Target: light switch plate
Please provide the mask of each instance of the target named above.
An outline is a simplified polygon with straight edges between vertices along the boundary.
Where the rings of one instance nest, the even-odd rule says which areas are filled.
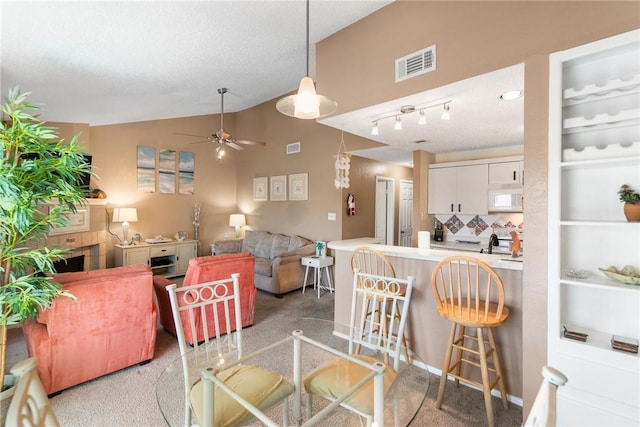
[[[335,221],[337,217],[336,214],[336,213],[329,212],[328,215],[328,220],[333,221]]]

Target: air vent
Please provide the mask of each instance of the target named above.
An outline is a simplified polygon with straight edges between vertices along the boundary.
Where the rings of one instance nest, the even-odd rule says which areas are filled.
[[[286,148],[286,152],[287,156],[289,154],[299,153],[300,151],[301,146],[300,142],[297,142],[293,143],[287,144]]]
[[[436,69],[436,46],[432,45],[424,49],[410,54],[396,60],[396,82],[402,81],[434,70]]]

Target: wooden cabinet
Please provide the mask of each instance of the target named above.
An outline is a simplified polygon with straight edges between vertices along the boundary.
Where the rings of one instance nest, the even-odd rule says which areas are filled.
[[[487,214],[488,170],[488,164],[478,164],[463,166],[429,168],[429,175],[428,213],[433,214],[445,214],[449,213],[462,214]]]
[[[184,242],[171,241],[173,242],[151,244],[143,243],[136,245],[115,245],[115,266],[125,266],[135,264],[147,264],[152,268],[154,275],[162,275],[168,277],[172,277],[184,275],[187,271],[189,260],[197,255],[197,241],[193,240],[182,241]]]
[[[614,265],[620,268],[628,264],[640,269],[640,222],[626,222],[617,192],[621,184],[629,184],[637,190],[640,184],[640,34],[638,30],[553,54],[550,59],[549,158],[548,303],[548,363],[568,376],[569,382],[558,390],[557,409],[557,425],[640,425],[640,359],[639,354],[612,349],[611,341],[613,335],[640,339],[640,286],[623,284],[606,277],[598,269]],[[569,339],[563,335],[564,327],[588,334],[585,342]],[[583,269],[588,277],[578,277],[569,269]]]
[[[489,185],[503,185],[505,184],[524,185],[524,161],[512,161],[508,162],[489,163]]]

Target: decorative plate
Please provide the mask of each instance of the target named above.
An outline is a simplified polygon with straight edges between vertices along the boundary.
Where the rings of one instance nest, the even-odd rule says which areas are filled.
[[[636,285],[640,285],[640,277],[627,276],[622,274],[608,271],[602,268],[598,268],[602,273],[608,277],[617,281],[625,284]]]

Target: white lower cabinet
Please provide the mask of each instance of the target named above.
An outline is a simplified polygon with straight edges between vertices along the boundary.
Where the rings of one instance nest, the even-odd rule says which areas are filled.
[[[640,340],[640,286],[620,283],[603,275],[599,268],[633,266],[640,270],[640,222],[626,222],[617,193],[620,186],[625,183],[640,191],[640,152],[637,148],[640,135],[640,30],[631,32],[553,54],[550,58],[549,158],[548,303],[548,364],[562,371],[568,378],[568,383],[558,389],[557,424],[565,426],[587,426],[640,425],[640,356],[636,353],[613,349],[611,343],[613,335]],[[565,328],[587,334],[585,342],[566,337],[563,332]],[[576,277],[569,268],[586,270],[586,277]]]
[[[141,243],[137,245],[115,245],[115,266],[124,266],[136,264],[146,264],[150,266],[154,275],[162,275],[166,277],[172,277],[184,275],[186,273],[190,259],[196,257],[198,241],[194,240],[151,244]]]

